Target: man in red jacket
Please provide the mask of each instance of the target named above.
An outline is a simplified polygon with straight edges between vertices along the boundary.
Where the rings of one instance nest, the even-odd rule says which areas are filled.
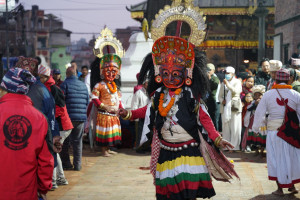
[[[49,133],[50,131],[47,121],[43,114],[33,107],[31,99],[25,95],[29,89],[29,85],[34,83],[36,80],[28,71],[19,68],[15,68],[9,70],[4,76],[0,86],[0,108],[1,112],[0,119],[0,175],[1,179],[0,184],[0,200],[33,200],[38,198],[38,195],[46,200],[46,193],[51,189],[52,185],[51,181],[54,164],[54,160],[47,146],[47,140],[51,140]]]

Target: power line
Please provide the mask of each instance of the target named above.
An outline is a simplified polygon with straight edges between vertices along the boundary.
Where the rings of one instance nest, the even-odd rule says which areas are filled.
[[[95,5],[117,5],[115,6],[120,5],[128,5],[126,4],[110,4],[96,3],[86,2],[82,2],[71,0],[64,0],[62,1],[69,2],[82,4]]]
[[[118,10],[122,10],[124,9],[109,7],[103,7],[99,8],[49,8],[43,9],[41,10],[50,11],[101,11],[99,10],[104,11]]]
[[[35,33],[44,32],[54,34],[61,34],[60,32],[50,31],[40,31],[28,30],[24,30],[24,32],[28,33]],[[71,34],[99,34],[99,32],[71,32]],[[7,31],[13,33],[18,32],[23,32],[22,30],[9,30]],[[0,29],[0,32],[4,32],[6,31],[2,29],[2,30]]]

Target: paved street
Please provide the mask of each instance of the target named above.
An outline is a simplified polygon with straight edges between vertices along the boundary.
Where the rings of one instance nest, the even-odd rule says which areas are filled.
[[[143,169],[148,166],[150,158],[150,154],[138,154],[134,151],[130,149],[120,149],[118,154],[109,158],[101,157],[99,152],[91,152],[86,145],[84,151],[83,164],[83,168],[80,172],[74,171],[66,171],[65,173],[70,185],[65,186],[61,186],[57,189],[48,193],[48,200],[74,200],[78,199],[83,200],[113,200],[117,199],[128,200],[155,200],[155,189],[152,183],[153,179],[148,170]],[[274,181],[268,181],[267,176],[267,167],[265,159],[254,155],[254,153],[246,153],[236,152],[238,153],[226,154],[229,158],[234,160],[235,167],[241,179],[240,181],[236,179],[229,183],[218,182],[214,180],[213,182],[217,195],[211,199],[216,200],[270,200],[283,199],[285,200],[300,199],[300,194],[294,195],[289,195],[286,188],[284,191],[287,194],[283,197],[276,197],[270,193],[276,189],[276,185]],[[300,183],[295,186],[300,190]]]

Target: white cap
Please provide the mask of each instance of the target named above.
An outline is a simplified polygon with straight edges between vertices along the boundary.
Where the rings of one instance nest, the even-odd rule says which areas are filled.
[[[211,63],[208,63],[207,66],[209,69],[214,70],[215,70],[215,66]]]
[[[228,73],[233,73],[234,74],[235,73],[235,69],[231,66],[229,66],[225,68],[225,71]]]
[[[281,69],[282,67],[282,62],[278,60],[271,60],[269,61],[270,65],[270,71],[276,72],[277,71]]]

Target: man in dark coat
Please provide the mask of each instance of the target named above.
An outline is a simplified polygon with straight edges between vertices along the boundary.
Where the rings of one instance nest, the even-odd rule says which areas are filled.
[[[265,85],[263,86],[267,87],[267,84],[271,77],[270,74],[270,65],[269,60],[268,58],[264,58],[260,63],[260,65],[262,69],[262,71],[259,71],[257,75],[255,77],[255,85]]]
[[[71,140],[73,147],[73,155],[74,159],[73,160],[74,170],[80,171],[81,167],[82,149],[82,138],[84,126],[84,123],[87,119],[86,115],[86,111],[89,100],[89,96],[87,88],[85,84],[77,78],[76,73],[76,67],[72,66],[67,69],[66,74],[67,78],[61,85],[61,89],[64,91],[66,104],[68,113],[74,127],[69,137],[67,137]],[[61,158],[63,166],[66,170],[72,168],[68,151],[69,141],[70,140],[66,139],[63,145],[63,149],[61,153]]]

